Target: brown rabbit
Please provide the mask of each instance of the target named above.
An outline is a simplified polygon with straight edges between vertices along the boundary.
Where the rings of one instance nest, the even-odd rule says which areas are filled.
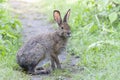
[[[41,67],[39,67],[39,71],[36,67],[38,64],[38,63],[42,64],[43,62],[44,61],[48,59],[51,60],[51,67],[53,71],[55,68],[55,62],[57,67],[57,68],[61,69],[61,65],[59,60],[58,57],[58,56],[65,47],[69,37],[70,37],[71,33],[70,27],[67,22],[68,22],[68,19],[70,15],[70,8],[65,15],[63,21],[61,18],[60,12],[58,10],[54,10],[53,15],[54,16],[54,20],[58,23],[59,27],[58,29],[53,32],[49,33],[41,34],[35,37],[34,37],[31,39],[24,45],[22,47],[18,52],[17,55],[17,61],[19,65],[29,73],[32,74],[43,74],[41,73],[47,74],[48,72],[48,70],[44,70],[41,64]]]

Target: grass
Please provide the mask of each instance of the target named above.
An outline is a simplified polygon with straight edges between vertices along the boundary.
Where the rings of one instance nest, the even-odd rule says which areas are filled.
[[[0,80],[29,80],[28,76],[22,72],[17,69],[18,67],[17,63],[16,62],[16,53],[21,44],[21,34],[20,36],[21,28],[21,24],[18,19],[12,17],[10,11],[9,12],[9,7],[10,6],[6,5],[5,0],[1,0],[0,3]]]
[[[18,66],[16,63],[15,56],[16,55],[8,55],[4,57],[3,56],[1,57],[0,55],[0,65],[1,63],[0,68],[0,74],[1,72],[0,76],[0,80],[29,80],[28,76],[24,73],[16,69]]]

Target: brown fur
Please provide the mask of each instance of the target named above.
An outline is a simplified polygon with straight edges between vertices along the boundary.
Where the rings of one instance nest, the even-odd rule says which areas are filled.
[[[66,45],[71,32],[70,33],[70,28],[68,24],[67,25],[67,20],[70,14],[70,9],[69,9],[64,18],[63,23],[60,15],[60,12],[58,10],[54,10],[54,11],[53,15],[56,22],[58,23],[59,27],[57,30],[51,33],[49,33],[41,34],[31,39],[25,44],[24,44],[18,52],[17,55],[17,61],[19,65],[27,71],[29,72],[27,73],[36,74],[46,73],[49,71],[45,71],[42,67],[41,70],[37,70],[36,67],[38,64],[39,63],[43,63],[41,62],[45,60],[46,59],[51,60],[51,66],[54,71],[55,67],[55,62],[57,66],[57,68],[61,69],[61,65],[59,60],[58,57],[58,56],[65,47]]]

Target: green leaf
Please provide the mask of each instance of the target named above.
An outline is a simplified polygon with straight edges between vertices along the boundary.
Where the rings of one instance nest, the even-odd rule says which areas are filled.
[[[11,34],[7,32],[7,36],[11,38],[16,39],[16,36]]]
[[[91,26],[89,31],[92,33],[93,32],[97,30],[99,28],[95,25]]]
[[[110,22],[113,23],[117,18],[117,14],[118,13],[114,12],[110,14],[109,17]]]
[[[114,3],[120,4],[120,0],[113,0]]]
[[[1,45],[0,46],[0,55],[3,54],[1,55],[5,55],[6,49],[6,47]]]

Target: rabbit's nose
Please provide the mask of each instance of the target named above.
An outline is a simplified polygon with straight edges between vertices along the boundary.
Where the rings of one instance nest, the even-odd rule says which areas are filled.
[[[70,37],[71,37],[71,32],[67,32],[67,36]]]

